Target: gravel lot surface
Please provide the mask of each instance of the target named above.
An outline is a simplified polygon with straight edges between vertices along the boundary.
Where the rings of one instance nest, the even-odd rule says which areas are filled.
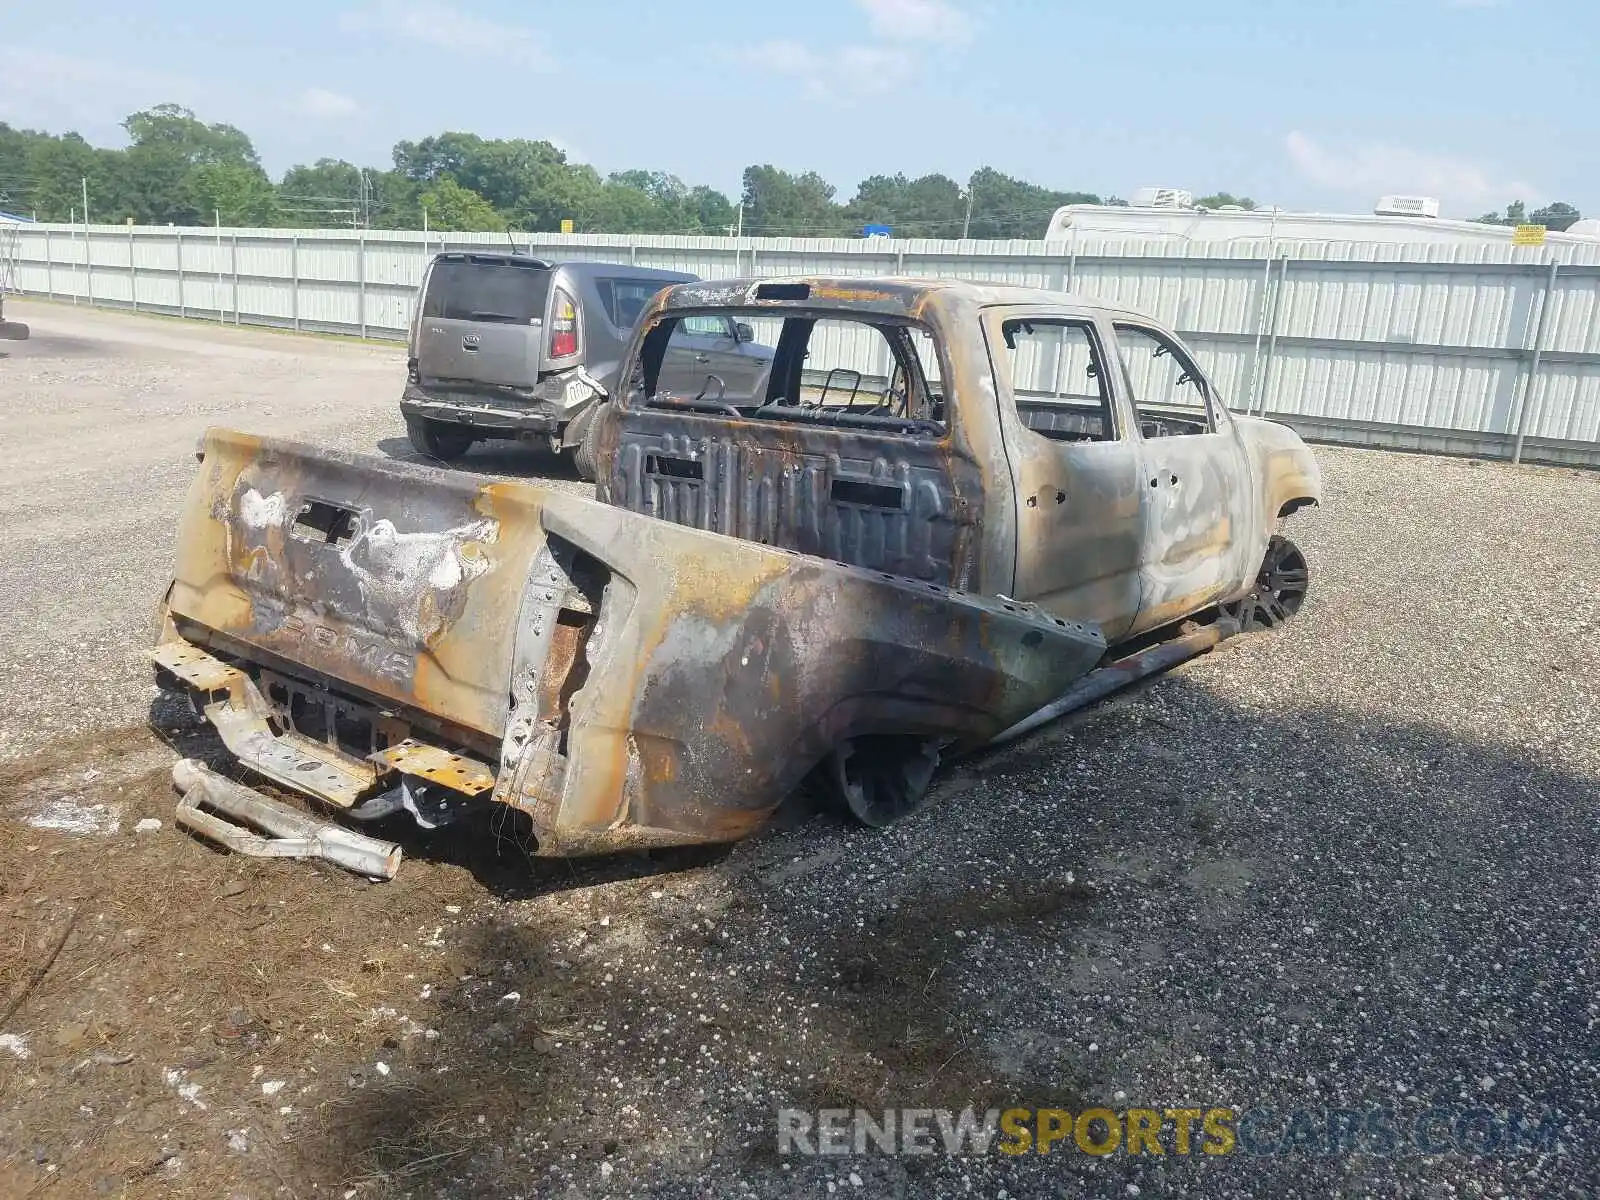
[[[796,800],[764,835],[729,850],[579,864],[527,862],[504,840],[412,839],[400,879],[377,887],[301,864],[247,862],[210,853],[170,830],[169,750],[143,730],[149,680],[136,655],[163,584],[195,436],[213,421],[406,455],[394,401],[403,362],[397,350],[17,304],[36,340],[0,346],[9,471],[0,477],[0,637],[0,1001],[20,993],[59,939],[59,959],[0,1025],[0,1195],[77,1195],[366,1196],[1590,1196],[1600,1189],[1600,626],[1600,474],[1325,449],[1326,505],[1290,523],[1315,572],[1311,600],[1287,629],[1249,636],[1057,727],[946,772],[931,806],[888,832],[867,833]],[[1162,1154],[1088,1156],[1064,1140],[1049,1155],[780,1157],[776,1109],[963,1107],[1232,1107],[1253,1124],[1234,1154]],[[1400,1132],[1440,1105],[1431,1145],[1328,1153],[1329,1110],[1377,1111]],[[1461,1147],[1450,1123],[1470,1110],[1551,1118],[1557,1150],[1483,1153],[1488,1118],[1468,1117]],[[551,461],[507,452],[472,457],[473,470],[530,472]],[[39,828],[51,805],[95,819],[80,831]],[[141,816],[169,822],[157,833],[132,832]]]

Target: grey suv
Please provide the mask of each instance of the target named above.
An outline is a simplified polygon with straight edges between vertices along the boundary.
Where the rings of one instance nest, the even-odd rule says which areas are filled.
[[[569,452],[581,477],[594,479],[596,413],[616,392],[617,371],[632,331],[649,300],[667,285],[696,280],[692,274],[599,263],[550,264],[514,251],[448,251],[434,256],[423,281],[410,334],[407,383],[400,403],[410,441],[419,454],[448,462],[462,457],[476,440],[545,440],[555,453]],[[756,344],[751,328],[719,314],[675,336],[664,368],[676,390],[717,400],[744,401],[765,391],[774,351]]]

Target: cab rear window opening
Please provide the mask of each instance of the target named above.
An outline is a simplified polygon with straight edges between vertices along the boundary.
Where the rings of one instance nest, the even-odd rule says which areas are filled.
[[[660,317],[644,336],[626,404],[630,409],[675,410],[718,416],[782,421],[932,437],[942,436],[946,428],[942,347],[929,328],[915,321],[861,318],[828,311],[719,308],[683,311]],[[771,349],[771,371],[756,395],[731,395],[710,361],[704,370],[683,371],[681,360],[691,337],[707,335],[715,324],[741,328]],[[674,351],[679,355],[672,371],[664,369]]]

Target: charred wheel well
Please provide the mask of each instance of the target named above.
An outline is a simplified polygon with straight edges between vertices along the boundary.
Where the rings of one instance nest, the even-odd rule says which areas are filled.
[[[1319,501],[1314,497],[1302,496],[1289,499],[1281,505],[1277,514],[1279,518],[1287,517],[1303,508],[1318,505]]]

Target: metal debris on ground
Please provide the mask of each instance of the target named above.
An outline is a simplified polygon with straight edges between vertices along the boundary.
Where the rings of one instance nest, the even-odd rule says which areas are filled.
[[[178,825],[251,857],[322,858],[353,872],[379,879],[392,879],[398,870],[403,853],[399,846],[362,835],[288,807],[255,790],[223,778],[192,759],[182,759],[173,768],[174,784],[184,792],[175,812]],[[254,829],[273,835],[269,839]]]

